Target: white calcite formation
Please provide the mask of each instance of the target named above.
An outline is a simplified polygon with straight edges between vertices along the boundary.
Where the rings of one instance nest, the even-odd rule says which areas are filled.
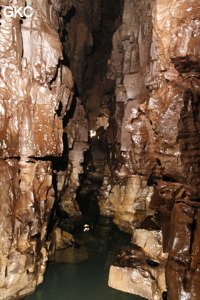
[[[101,190],[104,197],[100,198],[99,203],[102,215],[109,215],[114,216],[113,221],[119,228],[123,230],[131,233],[137,225],[140,225],[145,218],[153,213],[152,209],[149,207],[149,203],[154,192],[154,188],[147,186],[147,182],[143,176],[135,175],[130,175],[127,179],[125,178],[122,183],[116,184],[112,187],[108,185],[106,180],[104,180],[104,185]],[[107,188],[107,191],[104,189]]]

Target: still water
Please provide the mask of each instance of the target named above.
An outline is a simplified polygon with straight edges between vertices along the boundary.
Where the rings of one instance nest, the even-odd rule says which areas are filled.
[[[106,220],[101,218],[100,222],[88,232],[80,231],[74,233],[74,237],[77,243],[75,247],[68,248],[68,255],[66,251],[59,251],[58,260],[71,260],[71,262],[59,263],[51,263],[47,266],[44,281],[40,286],[38,286],[34,294],[26,298],[28,300],[106,300],[141,300],[145,298],[122,292],[108,287],[108,278],[109,268],[116,256],[122,249],[126,248],[130,241],[130,236],[119,231],[108,219]],[[74,261],[79,261],[79,263],[71,263]]]

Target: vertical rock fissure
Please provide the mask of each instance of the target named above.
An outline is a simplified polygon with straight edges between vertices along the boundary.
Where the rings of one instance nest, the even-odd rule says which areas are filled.
[[[90,206],[90,214],[94,209],[94,213],[98,211],[98,196],[100,187],[101,187],[104,175],[104,169],[108,154],[108,146],[105,134],[110,114],[110,101],[113,96],[114,90],[114,81],[106,79],[107,69],[107,64],[112,48],[112,36],[119,26],[121,21],[121,14],[123,6],[123,1],[103,1],[98,0],[92,1],[73,2],[73,7],[69,12],[69,18],[66,17],[64,44],[65,55],[68,59],[70,68],[74,77],[80,101],[83,103],[88,121],[89,143],[90,147],[85,155],[83,175],[80,175],[80,186],[77,191],[77,199],[83,213],[85,213]],[[92,137],[92,133],[97,134]]]

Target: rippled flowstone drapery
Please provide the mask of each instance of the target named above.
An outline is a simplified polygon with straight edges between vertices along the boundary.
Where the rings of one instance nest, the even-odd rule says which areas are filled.
[[[71,1],[22,1],[1,1],[2,8],[0,31],[0,136],[0,169],[1,175],[0,182],[1,196],[0,207],[0,299],[20,298],[34,291],[36,285],[42,282],[51,242],[48,238],[48,232],[47,228],[55,198],[52,179],[52,157],[62,155],[63,147],[63,125],[62,120],[66,111],[70,109],[73,96],[73,88],[74,84],[70,70],[59,62],[62,58],[62,47],[58,33],[59,23],[58,15],[65,15],[71,6]],[[20,7],[31,6],[33,10],[33,15],[24,19],[4,15],[3,10],[7,4],[16,9]],[[85,146],[78,151],[84,151]],[[61,181],[60,186],[66,183]]]

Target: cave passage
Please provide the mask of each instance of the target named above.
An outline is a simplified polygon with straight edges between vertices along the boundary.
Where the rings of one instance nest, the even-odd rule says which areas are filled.
[[[77,231],[74,235],[76,243],[74,246],[66,249],[57,251],[56,256],[57,263],[49,263],[45,275],[44,281],[41,285],[37,287],[33,295],[27,297],[27,300],[63,300],[67,299],[72,300],[77,300],[81,299],[86,300],[140,300],[145,299],[132,294],[122,292],[109,287],[108,284],[108,277],[110,265],[111,265],[120,251],[127,249],[130,242],[130,235],[122,232],[113,224],[110,218],[101,217],[98,223],[91,227],[89,231]]]
[[[135,295],[116,290],[108,286],[108,281],[109,269],[119,252],[127,248],[130,243],[131,235],[120,231],[112,221],[112,216],[104,217],[100,217],[100,210],[98,204],[98,200],[104,177],[104,171],[109,155],[106,131],[108,125],[98,121],[99,116],[101,118],[105,111],[109,112],[114,94],[114,81],[106,79],[107,73],[107,62],[111,54],[112,46],[112,38],[114,33],[120,25],[123,6],[123,0],[107,1],[103,0],[101,5],[100,20],[92,20],[96,23],[93,34],[93,47],[86,49],[86,55],[84,56],[85,49],[79,48],[82,53],[78,56],[79,64],[75,59],[75,54],[71,53],[72,60],[68,59],[67,54],[68,49],[64,48],[64,62],[72,70],[72,74],[75,80],[75,95],[70,109],[63,118],[63,127],[67,126],[74,115],[76,107],[76,96],[80,97],[85,109],[88,121],[89,147],[84,156],[83,167],[83,174],[80,174],[80,185],[76,192],[76,199],[82,215],[69,216],[63,208],[62,203],[58,204],[57,211],[58,225],[61,230],[71,232],[75,241],[70,247],[63,250],[57,250],[52,262],[48,263],[44,281],[27,300],[65,300],[63,299],[76,300],[80,299],[89,300],[112,300],[116,299],[121,300],[134,300],[145,299]],[[68,47],[70,46],[71,23],[75,26],[79,20],[77,15],[81,14],[80,7],[72,7],[65,18],[67,31],[63,32],[62,40],[67,39]],[[54,163],[56,171],[63,170],[66,166],[64,161],[68,152],[68,138],[64,136],[64,152],[65,156]],[[82,32],[79,32],[79,36],[75,37],[78,45]],[[62,105],[57,112],[60,116],[62,109]],[[84,65],[82,60],[85,60],[85,67]],[[80,76],[82,70],[82,79]]]
[[[200,275],[200,125],[200,6],[197,0],[33,0],[2,0],[0,7],[0,210],[0,300],[28,298],[37,300],[54,299],[84,300],[107,299],[139,299],[138,295],[147,299],[198,300],[200,293],[199,279]],[[33,14],[28,17],[18,15],[5,15],[8,3],[13,10],[26,10],[28,4],[32,5]]]
[[[29,296],[26,300],[65,300],[63,299],[76,300],[80,299],[89,300],[112,300],[116,299],[121,300],[134,300],[145,299],[135,295],[116,290],[108,286],[108,281],[109,269],[119,252],[127,248],[130,243],[131,235],[120,231],[112,221],[112,216],[105,217],[101,217],[98,202],[99,193],[103,182],[105,165],[108,159],[108,142],[106,138],[106,131],[107,125],[102,124],[98,124],[98,117],[102,115],[102,106],[107,106],[107,111],[109,111],[114,93],[114,82],[106,80],[107,72],[107,62],[111,54],[112,46],[112,38],[114,33],[120,25],[123,5],[122,1],[102,1],[101,14],[99,24],[97,24],[93,34],[93,47],[84,58],[86,67],[82,69],[82,78],[80,78],[80,68],[77,72],[77,67],[75,59],[68,60],[65,52],[65,62],[72,70],[76,85],[75,94],[82,99],[88,120],[89,129],[89,148],[85,154],[83,165],[83,174],[80,175],[80,185],[76,193],[76,199],[81,211],[81,216],[70,216],[62,209],[62,205],[56,209],[59,221],[58,225],[61,230],[72,232],[75,241],[69,248],[62,250],[57,250],[54,257],[55,261],[48,264],[43,283],[37,288],[33,295]],[[69,35],[71,29],[70,24],[79,12],[78,8],[73,7],[69,12],[66,21],[68,25]],[[75,110],[75,105],[73,110],[68,111],[64,118],[63,123],[65,127],[71,118],[72,120]],[[60,167],[58,159],[57,170],[62,169],[63,163]],[[78,43],[81,36],[76,37]],[[106,104],[102,102],[106,97]],[[80,63],[79,68],[81,63],[81,56],[79,56]],[[93,130],[94,134],[90,135]]]

